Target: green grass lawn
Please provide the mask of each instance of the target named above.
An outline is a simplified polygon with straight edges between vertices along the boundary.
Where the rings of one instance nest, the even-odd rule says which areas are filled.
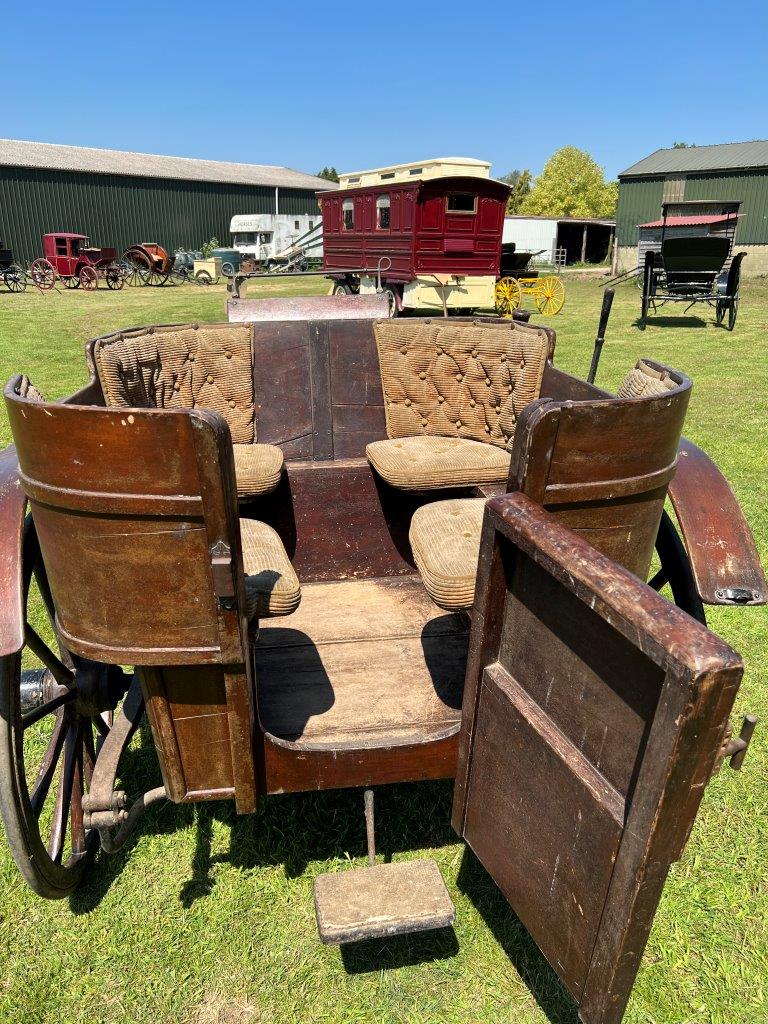
[[[228,803],[183,807],[167,804],[147,814],[127,851],[97,861],[81,890],[67,902],[44,903],[25,888],[0,833],[0,1020],[9,1024],[176,1024],[180,1022],[325,1022],[335,1024],[499,1022],[577,1024],[573,1006],[483,870],[449,829],[450,783],[383,787],[376,802],[379,851],[401,858],[435,856],[457,906],[456,930],[348,949],[324,948],[316,940],[311,881],[320,872],[364,863],[365,833],[360,793],[344,792],[269,798],[254,817],[237,818]],[[768,854],[766,760],[768,745],[767,610],[711,610],[710,625],[743,654],[748,668],[735,711],[764,717],[741,775],[726,769],[710,784],[684,857],[672,870],[625,1020],[630,1024],[754,1024],[768,1019]],[[649,356],[683,369],[695,382],[685,433],[710,453],[729,479],[752,525],[764,563],[768,565],[768,281],[745,282],[738,325],[731,335],[710,320],[662,321],[641,333],[634,324],[641,298],[635,286],[618,291],[597,382],[613,390],[638,356]],[[94,335],[138,324],[224,319],[224,288],[172,288],[0,296],[0,378],[24,371],[49,398],[68,394],[86,380],[83,343]],[[556,363],[579,376],[587,373],[602,294],[598,280],[567,280],[567,306],[552,322],[558,333]],[[143,730],[128,755],[123,776],[128,790],[158,785],[159,773],[149,737]],[[263,294],[323,292],[328,282],[318,279],[265,285]],[[0,443],[11,440],[4,411],[0,415]]]

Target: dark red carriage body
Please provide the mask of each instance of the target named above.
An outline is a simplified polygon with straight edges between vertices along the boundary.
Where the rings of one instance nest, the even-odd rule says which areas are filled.
[[[323,225],[324,268],[330,272],[355,269],[376,273],[380,258],[385,257],[392,262],[382,275],[388,281],[406,283],[421,275],[499,276],[501,243],[508,186],[490,179],[471,176],[452,176],[344,188],[331,192],[319,193]]]
[[[60,277],[70,277],[77,276],[84,266],[90,266],[103,268],[111,264],[116,258],[116,250],[112,248],[95,247],[90,245],[88,237],[82,234],[66,232],[43,234],[44,256],[53,266]]]

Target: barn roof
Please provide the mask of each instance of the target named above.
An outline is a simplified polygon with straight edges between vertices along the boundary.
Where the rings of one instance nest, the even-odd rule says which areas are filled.
[[[666,218],[666,226],[670,227],[691,226],[700,226],[736,220],[741,214],[730,213],[730,214],[695,215],[685,216],[671,216]],[[637,225],[641,228],[651,228],[662,227],[665,223],[663,218]]]
[[[206,160],[16,140],[0,139],[0,165],[59,171],[69,171],[182,180],[311,190],[336,188],[335,183],[287,167]]]
[[[618,178],[661,174],[756,168],[768,168],[768,140],[682,148],[660,149],[621,172]]]

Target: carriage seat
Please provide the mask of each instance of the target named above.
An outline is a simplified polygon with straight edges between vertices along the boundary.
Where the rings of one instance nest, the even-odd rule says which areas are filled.
[[[426,590],[436,605],[450,611],[471,609],[473,603],[485,504],[486,498],[460,498],[434,502],[421,506],[413,515],[409,535],[414,561]],[[617,393],[617,398],[628,399],[645,398],[662,395],[679,387],[668,373],[640,359],[622,382]]]
[[[283,451],[274,445],[257,443],[251,336],[250,326],[242,324],[195,325],[148,327],[99,339],[93,345],[93,361],[107,406],[151,408],[204,408],[219,412],[228,423],[233,441],[237,489],[239,498],[249,498],[269,493],[277,487],[283,470]]]
[[[387,439],[370,443],[366,449],[367,459],[380,477],[396,488],[417,491],[506,482],[510,464],[510,446],[520,411],[539,396],[545,364],[551,349],[550,332],[516,322],[453,324],[449,321],[428,319],[419,321],[387,320],[374,324],[385,404]]]

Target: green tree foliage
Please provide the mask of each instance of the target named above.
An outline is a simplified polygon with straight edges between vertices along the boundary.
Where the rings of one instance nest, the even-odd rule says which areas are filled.
[[[219,247],[219,240],[214,235],[208,242],[201,244],[200,251],[202,254],[204,259],[208,259],[212,257],[213,250]]]
[[[618,195],[618,182],[606,182],[601,168],[588,153],[572,146],[566,146],[557,151],[549,160],[527,196],[522,200],[520,213],[543,216],[596,217],[612,217],[615,213]]]
[[[509,214],[516,214],[520,212],[521,206],[524,200],[531,191],[532,178],[531,171],[527,170],[514,170],[503,176],[499,180],[511,186],[511,191],[507,203],[506,212]]]
[[[336,168],[332,166],[330,167],[324,166],[321,171],[318,172],[316,176],[332,182],[339,182],[339,176]]]
[[[672,148],[677,149],[691,148],[695,148],[695,144],[693,144],[681,141],[675,141]]]

